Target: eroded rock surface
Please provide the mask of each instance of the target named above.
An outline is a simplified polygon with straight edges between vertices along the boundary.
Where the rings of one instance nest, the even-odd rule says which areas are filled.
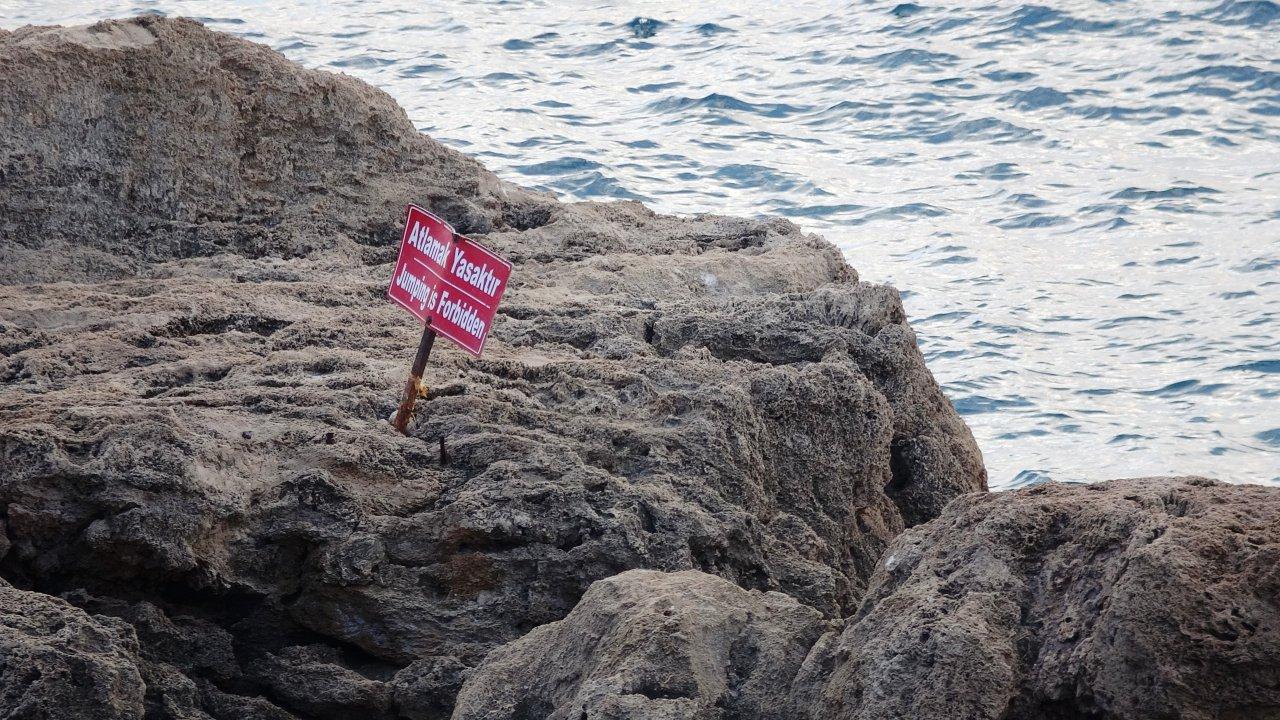
[[[659,576],[635,572],[595,584],[570,615],[488,655],[459,695],[458,720],[697,717],[718,720],[770,717],[821,720],[1075,719],[1280,718],[1280,490],[1257,486],[1229,486],[1198,478],[1151,478],[1082,486],[1048,485],[1008,493],[968,495],[953,502],[939,519],[907,531],[890,546],[859,610],[837,631],[823,633],[820,621],[782,600],[762,613],[767,597],[745,592],[698,572]],[[802,660],[795,647],[809,648]]]
[[[1018,492],[968,495],[951,504],[941,518],[903,534],[888,550],[862,606],[841,637],[816,655],[809,677],[824,688],[815,703],[818,718],[1101,718],[1280,718],[1280,491],[1271,487],[1226,485],[1199,478],[1152,478],[1091,485],[1044,485]]]
[[[780,719],[792,717],[777,699],[789,680],[797,674],[810,648],[828,627],[820,613],[781,593],[744,590],[720,578],[695,571],[668,573],[636,570],[595,583],[565,620],[539,627],[519,640],[492,652],[460,696],[455,717],[475,720],[532,717],[562,720],[609,718],[743,718]]]
[[[66,602],[40,593],[18,590],[0,578],[0,709],[6,718],[21,720],[51,717],[90,720],[119,720],[142,717],[144,686],[138,666],[137,641],[130,625],[115,618],[89,615]]]
[[[782,592],[831,619],[855,610],[884,547],[906,526],[926,520],[958,494],[985,488],[985,473],[971,436],[924,366],[895,290],[860,282],[834,247],[786,222],[660,216],[637,204],[562,204],[499,181],[474,162],[418,134],[389,97],[352,79],[301,69],[266,49],[180,19],[144,18],[80,28],[27,28],[0,36],[0,521],[0,574],[22,588],[61,595],[137,628],[150,716],[445,718],[466,672],[494,647],[567,615],[592,582],[635,568],[705,571],[745,589]],[[408,201],[424,204],[514,261],[513,279],[483,361],[440,346],[426,374],[432,390],[407,438],[387,426],[421,329],[382,298],[396,250],[400,212]]]
[[[0,266],[0,282],[19,282],[117,278],[150,271],[150,263],[228,252],[251,257],[299,257],[334,248],[339,235],[348,239],[345,255],[359,257],[361,244],[382,247],[395,232],[408,197],[430,205],[465,233],[524,226],[544,221],[552,203],[497,179],[473,160],[418,134],[391,97],[350,77],[301,69],[267,47],[208,31],[192,21],[143,16],[131,21],[62,28],[25,27],[0,39],[0,228],[13,261]]]

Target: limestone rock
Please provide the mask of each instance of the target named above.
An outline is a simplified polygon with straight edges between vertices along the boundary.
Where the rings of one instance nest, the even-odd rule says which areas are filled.
[[[886,552],[862,607],[808,676],[824,687],[816,718],[1081,718],[1280,718],[1280,490],[1257,486],[1231,486],[1197,478],[1153,478],[1088,485],[1043,485],[1017,492],[968,495],[951,504],[940,519],[906,532]]]
[[[137,642],[131,627],[115,618],[90,615],[55,597],[17,589],[0,579],[0,717],[15,720],[34,720],[51,717],[73,720],[123,720],[143,717],[144,684],[138,667]]]
[[[393,232],[408,201],[426,204],[468,233],[535,223],[548,214],[552,202],[499,181],[473,160],[416,132],[403,111],[386,95],[350,77],[302,69],[266,47],[207,30],[192,20],[142,16],[125,22],[109,21],[85,27],[27,27],[0,38],[0,230],[20,263],[0,265],[0,282],[112,278],[144,271],[154,261],[229,252],[251,256],[297,257],[333,247],[335,235],[378,246]]]
[[[782,594],[746,591],[720,578],[694,571],[667,574],[636,570],[595,583],[565,620],[539,627],[517,641],[490,653],[460,694],[454,720],[505,720],[515,718],[543,718],[551,720],[647,719],[789,718],[778,703],[779,692],[800,668],[809,649],[827,627],[820,614]]]

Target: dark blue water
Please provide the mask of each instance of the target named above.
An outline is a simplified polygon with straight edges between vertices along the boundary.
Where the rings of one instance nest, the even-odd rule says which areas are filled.
[[[1182,2],[935,3],[466,2],[453,4],[350,0],[319,6],[306,2],[0,2],[0,25],[75,22],[150,10],[204,18],[211,26],[265,42],[304,64],[356,75],[391,92],[423,131],[474,155],[508,179],[579,199],[640,199],[666,212],[783,215],[837,243],[864,278],[900,287],[930,365],[978,436],[995,486],[1159,473],[1199,473],[1230,480],[1280,484],[1280,5],[1270,1]]]

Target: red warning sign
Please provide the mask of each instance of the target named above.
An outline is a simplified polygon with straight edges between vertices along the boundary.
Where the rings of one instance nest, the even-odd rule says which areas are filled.
[[[399,254],[387,295],[389,299],[403,307],[437,333],[449,339],[479,358],[481,354],[511,272],[510,263],[474,241],[455,232],[444,220],[412,204],[408,209],[406,223]]]

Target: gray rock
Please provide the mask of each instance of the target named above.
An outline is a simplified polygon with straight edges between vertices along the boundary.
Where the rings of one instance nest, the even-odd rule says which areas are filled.
[[[137,641],[130,626],[114,618],[89,615],[62,600],[38,593],[19,590],[0,579],[0,716],[10,720],[37,720],[50,717],[90,720],[122,720],[142,717],[144,686],[139,666]]]
[[[332,646],[290,646],[276,654],[269,653],[249,664],[248,672],[283,705],[298,711],[302,716],[336,720],[353,717],[381,717],[386,715],[390,704],[389,692],[386,683],[362,676],[358,672],[342,666],[340,655]]]
[[[332,248],[338,235],[369,245],[383,245],[401,219],[405,203],[427,204],[467,233],[522,226],[545,219],[552,202],[498,180],[473,160],[417,133],[405,114],[386,94],[347,76],[302,69],[266,47],[207,30],[192,20],[143,16],[127,21],[108,21],[85,27],[26,27],[0,38],[0,230],[19,262],[0,266],[0,282],[114,278],[143,271],[156,261],[229,252],[255,257],[299,257]]]
[[[401,716],[410,720],[442,720],[451,716],[453,700],[463,683],[468,667],[453,656],[432,656],[419,659],[397,672],[389,683],[394,705]]]
[[[473,161],[417,133],[388,96],[353,79],[299,68],[270,50],[187,21],[149,17],[79,28],[26,28],[0,36],[0,505],[7,546],[0,574],[78,600],[136,623],[157,688],[147,703],[170,714],[443,717],[464,674],[493,648],[568,614],[592,582],[632,569],[701,570],[750,590],[782,592],[834,619],[856,609],[883,549],[906,526],[932,518],[951,497],[985,487],[985,473],[973,438],[924,366],[895,289],[860,282],[833,246],[785,221],[661,216],[635,203],[563,204],[499,181]],[[513,261],[516,269],[483,361],[439,343],[425,377],[431,389],[407,438],[388,427],[421,328],[383,299],[405,202],[423,203]],[[209,629],[210,653],[184,654],[203,629]],[[298,689],[331,681],[343,686],[330,696]]]
[[[887,550],[860,610],[840,630],[825,632],[819,616],[778,596],[746,592],[701,573],[656,574],[636,571],[598,582],[568,616],[491,653],[468,679],[459,697],[455,720],[515,720],[519,718],[793,718],[810,720],[1116,718],[1276,718],[1280,710],[1280,489],[1252,486],[1230,486],[1199,478],[1150,478],[1084,486],[1046,485],[1016,492],[968,495],[951,503],[941,518],[906,532]]]
[[[489,654],[459,695],[454,720],[501,720],[520,717],[568,720],[697,718],[701,720],[740,718],[782,719],[792,717],[778,703],[779,692],[796,673],[827,624],[818,612],[783,594],[744,590],[720,578],[694,571],[667,574],[637,569],[595,583],[565,620],[538,627],[526,636]]]
[[[147,601],[128,602],[113,598],[94,597],[83,591],[74,591],[66,594],[63,598],[85,611],[122,620],[130,626],[138,638],[143,658],[152,662],[175,665],[182,672],[207,678],[224,683],[235,683],[240,678],[240,668],[236,657],[233,636],[215,623],[194,617],[170,616],[161,608]]]
[[[862,606],[839,639],[812,657],[808,680],[820,687],[816,718],[1118,718],[1275,718],[1280,710],[1280,489],[1255,486],[1230,486],[1199,478],[1152,478],[1091,485],[1043,485],[1017,492],[968,495],[951,504],[941,518],[903,534],[888,550]]]

